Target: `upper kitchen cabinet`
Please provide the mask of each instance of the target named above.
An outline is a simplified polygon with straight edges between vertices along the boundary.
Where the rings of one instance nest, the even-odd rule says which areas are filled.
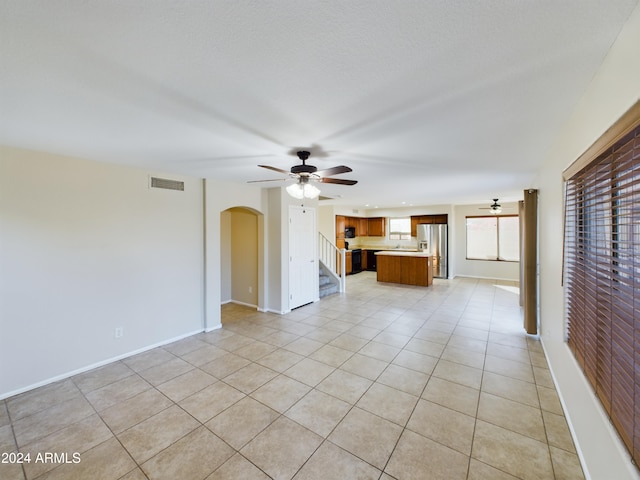
[[[425,215],[411,216],[411,236],[417,236],[417,225],[422,224],[448,224],[448,214],[438,214],[436,215]]]
[[[345,232],[346,220],[345,216],[338,215],[337,214],[335,218],[336,222],[336,238],[339,239],[344,239],[345,237]]]
[[[345,239],[345,228],[350,227],[355,229],[355,237],[370,236],[385,236],[385,228],[386,222],[384,217],[373,217],[369,218],[363,217],[351,217],[339,215],[335,215],[336,227],[336,239]]]
[[[368,218],[358,218],[358,223],[356,227],[356,236],[367,236],[369,235]]]
[[[385,217],[372,217],[367,219],[368,231],[368,236],[385,236]]]
[[[349,227],[357,229],[358,225],[358,220],[360,220],[356,217],[345,217],[345,227]]]

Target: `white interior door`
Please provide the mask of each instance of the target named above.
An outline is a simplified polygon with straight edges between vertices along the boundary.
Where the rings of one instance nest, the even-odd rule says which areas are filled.
[[[289,266],[289,308],[292,309],[315,301],[319,298],[318,284],[317,239],[316,210],[313,208],[289,206]]]

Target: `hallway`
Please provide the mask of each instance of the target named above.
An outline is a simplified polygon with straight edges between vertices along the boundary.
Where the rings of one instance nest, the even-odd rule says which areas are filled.
[[[348,277],[347,293],[334,295],[283,316],[262,313],[234,304],[223,305],[223,329],[179,341],[0,402],[0,442],[3,451],[38,452],[80,452],[79,464],[48,464],[0,465],[2,479],[104,478],[111,479],[344,479],[580,479],[583,475],[539,340],[524,334],[516,290],[512,283],[473,279],[437,280],[431,288],[377,284],[374,272],[364,272]]]

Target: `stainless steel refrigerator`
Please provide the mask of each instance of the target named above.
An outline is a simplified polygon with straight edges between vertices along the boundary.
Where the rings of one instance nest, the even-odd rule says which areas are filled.
[[[433,274],[434,278],[448,278],[448,248],[447,225],[443,224],[419,224],[417,227],[417,234],[418,248],[427,251],[433,258]]]

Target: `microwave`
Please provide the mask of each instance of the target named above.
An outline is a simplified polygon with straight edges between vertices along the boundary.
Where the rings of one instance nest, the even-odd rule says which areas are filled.
[[[345,238],[355,238],[355,227],[345,227]]]

